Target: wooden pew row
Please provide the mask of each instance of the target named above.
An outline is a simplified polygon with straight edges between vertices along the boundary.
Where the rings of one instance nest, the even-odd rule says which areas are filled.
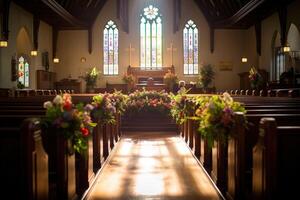
[[[237,191],[232,184],[228,189],[227,197],[228,195],[229,199],[243,199],[248,196],[244,194],[250,195],[252,191],[252,168],[253,164],[252,157],[252,149],[258,139],[259,128],[259,122],[261,118],[265,117],[269,117],[276,118],[278,124],[283,125],[300,125],[300,114],[274,114],[271,113],[267,114],[247,114],[247,120],[250,122],[248,130],[241,131],[243,130],[240,127],[239,137],[235,138],[236,139],[228,149],[229,156],[228,161],[228,166],[233,168],[228,168],[228,173],[238,169],[237,176],[228,176],[228,183],[236,182],[239,183],[239,186],[236,185]],[[241,144],[238,146],[232,146],[235,144]],[[239,160],[243,161],[235,165]]]
[[[76,155],[76,180],[77,186],[76,188],[77,194],[82,195],[85,191],[90,186],[96,172],[100,169],[101,165],[94,165],[93,162],[97,163],[96,159],[93,155],[93,151],[95,148],[93,147],[94,143],[91,138],[89,142],[89,153],[88,155],[89,159],[82,159],[80,155]],[[29,115],[26,115],[30,113],[34,115],[40,114],[44,115],[45,111],[44,109],[38,106],[34,107],[38,110],[26,110],[29,106],[24,106],[18,105],[16,110],[0,110],[0,116],[2,113],[2,118],[7,118],[9,122],[14,122],[10,124],[16,124],[16,122],[21,121]],[[104,132],[104,146],[101,146],[106,149],[104,151],[106,155],[101,160],[102,164],[107,157],[108,157],[109,153],[112,149],[119,138],[116,131],[117,131],[116,125],[112,126],[106,126],[104,128],[108,130]],[[117,123],[115,124],[119,124],[118,120]],[[43,109],[44,110],[39,110],[39,109]],[[108,140],[105,139],[108,138]]]
[[[61,161],[57,161],[56,155],[53,154],[58,150],[55,148],[48,151],[50,160],[50,165],[51,165],[49,169],[51,173],[49,174],[54,174],[58,177],[61,177],[61,175],[56,175],[60,173],[60,168],[66,168],[64,165],[67,164],[72,166],[70,170],[71,172],[73,167],[76,172],[76,191],[78,195],[82,195],[89,187],[94,176],[93,167],[93,141],[90,137],[88,147],[88,153],[86,157],[76,154],[75,158],[76,162],[72,163],[72,157],[69,163],[65,163]],[[33,116],[37,116],[41,117],[45,115],[45,110],[24,110],[0,110],[0,114],[1,124],[4,123],[13,126],[13,125],[17,126],[21,121],[27,117]],[[69,196],[71,199],[77,195],[67,195],[65,191],[57,191],[61,188],[65,188],[65,190],[70,190],[67,188],[61,186],[66,184],[63,180],[59,180],[55,177],[50,181],[54,180],[55,182],[53,185],[57,186],[55,190],[58,195],[63,195],[57,197],[64,197]],[[71,174],[68,178],[75,183],[75,174]],[[54,144],[48,146],[56,145],[56,141],[47,141]],[[56,167],[56,163],[62,163],[64,164]],[[69,188],[72,188],[71,181],[70,181]],[[72,193],[72,190],[68,191]],[[71,176],[74,175],[74,178]]]
[[[242,95],[249,96],[256,96],[267,97],[265,96],[272,97],[292,97],[292,98],[296,97],[300,97],[300,88],[288,88],[286,89],[271,89],[253,90],[250,89],[246,90],[238,90],[240,89],[234,90],[220,91],[216,94],[221,94],[225,92],[227,92],[231,94],[231,95],[238,96]]]
[[[67,143],[66,145],[63,138],[50,138],[46,137],[47,135],[41,132],[43,140],[43,145],[48,155],[49,159],[49,167],[47,172],[49,173],[49,182],[48,180],[49,188],[49,199],[72,199],[77,198],[75,184],[75,156],[66,156]],[[15,112],[9,115],[5,114],[0,115],[0,127],[19,127],[23,120],[32,117],[36,117],[41,118],[45,115],[41,115],[39,116],[31,113],[25,109],[26,113],[19,114]],[[19,139],[14,136],[14,137],[11,139],[15,141]],[[51,132],[50,136],[51,135],[55,135],[55,132]]]
[[[2,191],[6,191],[1,194],[1,198],[6,199],[23,199],[27,200],[38,199],[49,199],[48,169],[48,156],[44,149],[42,142],[40,124],[39,120],[33,118],[31,119],[27,119],[23,121],[21,127],[11,126],[0,126],[0,160],[1,158],[0,167],[0,175],[2,182]]]
[[[182,125],[183,129],[183,136],[188,143],[189,147],[192,149],[196,156],[201,162],[205,167],[209,174],[211,172],[213,180],[215,181],[220,188],[219,189],[224,192],[227,188],[227,184],[223,178],[227,176],[223,169],[226,169],[224,163],[226,160],[226,153],[223,149],[227,150],[226,145],[221,148],[214,148],[210,151],[205,141],[201,140],[201,135],[197,134],[193,123],[190,119],[191,122],[188,121]],[[289,114],[282,115],[276,114],[278,115],[267,114],[268,110],[264,110],[256,110],[251,113],[258,113],[247,116],[250,117],[250,121],[255,121],[253,122],[257,124],[260,118],[264,116],[271,115],[275,117],[279,118],[280,123],[290,123],[299,124],[300,117],[299,112],[292,110],[294,109],[287,110],[282,110],[277,113],[282,113],[285,111],[285,113],[299,113],[293,115],[293,114],[289,116]],[[248,148],[251,150],[251,148],[255,140],[252,136],[251,142],[252,141]],[[292,121],[286,117],[292,117],[293,119]],[[221,144],[216,144],[217,147],[221,147]],[[220,156],[212,156],[211,157],[212,153]],[[274,112],[274,110],[269,110],[270,113]],[[230,151],[232,155],[232,144]],[[248,166],[252,164],[248,161]],[[266,114],[259,115],[264,112]],[[199,137],[200,139],[201,142],[199,142]],[[248,174],[249,179],[250,174]],[[228,152],[229,155],[229,149]],[[248,149],[248,155],[249,151]],[[224,155],[222,156],[219,155]],[[244,167],[245,169],[245,164]]]
[[[300,166],[299,162],[300,156],[300,152],[298,149],[300,145],[300,126],[277,126],[277,121],[273,118],[262,118],[260,122],[260,132],[258,141],[253,149],[253,199],[264,199],[268,200],[275,199],[293,199],[297,197],[299,188],[297,183],[300,176],[300,171],[299,173]]]

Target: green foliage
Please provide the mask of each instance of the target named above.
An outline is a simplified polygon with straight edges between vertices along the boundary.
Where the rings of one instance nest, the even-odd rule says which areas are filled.
[[[19,81],[18,80],[17,87],[19,89],[24,89],[25,87],[25,85]]]
[[[200,68],[200,72],[199,83],[200,86],[206,89],[211,84],[213,79],[214,79],[215,73],[211,65],[209,63],[208,65],[204,65],[204,66]]]

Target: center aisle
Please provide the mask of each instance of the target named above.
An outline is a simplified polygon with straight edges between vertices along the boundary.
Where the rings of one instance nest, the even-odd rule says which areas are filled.
[[[222,199],[204,171],[192,155],[186,144],[177,136],[173,134],[143,133],[139,134],[137,133],[124,136],[119,143],[99,175],[92,189],[88,198],[90,200],[142,200],[146,199],[165,200],[209,200]]]

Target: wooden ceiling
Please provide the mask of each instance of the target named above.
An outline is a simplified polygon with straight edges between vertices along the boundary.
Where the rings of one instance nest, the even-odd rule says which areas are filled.
[[[280,6],[284,6],[295,0],[194,0],[201,10],[202,11],[210,26],[216,29],[220,28],[231,29],[233,28],[238,29],[243,29],[248,28],[257,22],[260,21],[276,11]],[[41,19],[54,26],[59,30],[66,29],[88,29],[91,27],[97,16],[103,7],[107,0],[25,0],[12,0],[16,3],[32,13]],[[180,3],[185,4],[184,0]]]
[[[285,6],[295,0],[194,0],[201,10],[202,11],[210,26],[216,29],[233,29],[231,28],[240,29],[246,29],[277,11],[281,7]]]
[[[12,0],[16,3],[27,10],[35,15],[42,20],[46,22],[60,30],[67,29],[89,29],[92,25],[107,0],[26,0],[28,1],[20,0]]]

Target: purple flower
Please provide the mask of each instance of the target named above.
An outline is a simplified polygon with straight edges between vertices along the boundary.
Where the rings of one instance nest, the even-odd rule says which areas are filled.
[[[92,111],[94,108],[94,106],[90,104],[87,104],[84,108],[85,111]]]

